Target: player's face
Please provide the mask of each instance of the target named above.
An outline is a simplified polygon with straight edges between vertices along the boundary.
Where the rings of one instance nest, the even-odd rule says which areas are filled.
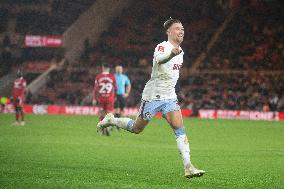
[[[174,23],[168,30],[167,32],[169,39],[174,41],[180,44],[183,40],[184,36],[184,28],[182,24],[180,23]]]
[[[122,66],[116,66],[115,71],[116,69],[116,73],[120,74],[124,71],[123,70]]]

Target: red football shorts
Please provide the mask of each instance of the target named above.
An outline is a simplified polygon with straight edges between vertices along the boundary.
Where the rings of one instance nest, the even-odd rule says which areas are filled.
[[[20,96],[16,97],[18,96],[14,97],[13,98],[13,104],[15,108],[18,107],[22,107],[24,102],[24,101],[23,97]]]
[[[114,101],[99,101],[98,104],[101,109],[107,112],[112,112],[114,109]]]

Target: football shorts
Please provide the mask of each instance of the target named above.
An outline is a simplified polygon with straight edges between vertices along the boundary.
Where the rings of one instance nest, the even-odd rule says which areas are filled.
[[[114,109],[114,102],[112,101],[99,101],[98,104],[101,109],[107,112],[112,112]]]
[[[177,99],[167,99],[165,100],[160,100],[146,101],[142,100],[139,111],[139,116],[140,116],[145,120],[151,120],[152,116],[153,118],[157,112],[160,112],[164,115],[169,112],[180,110],[180,107],[178,103]]]

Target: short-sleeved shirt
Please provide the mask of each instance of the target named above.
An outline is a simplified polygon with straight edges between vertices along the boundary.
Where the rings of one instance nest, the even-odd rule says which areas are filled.
[[[167,62],[163,64],[159,64],[156,59],[156,57],[160,54],[170,54],[172,49],[175,47],[168,41],[164,41],[156,46],[153,59],[153,63],[151,77],[149,81],[146,84],[143,91],[142,98],[143,100],[148,101],[155,100],[176,99],[177,97],[175,90],[175,86],[179,77],[179,71],[183,63],[183,57],[184,53],[180,47],[180,49],[182,52],[171,59]]]
[[[26,81],[23,77],[19,77],[21,78],[18,78],[14,81],[12,94],[14,98],[22,97],[23,98],[25,94],[26,85]]]
[[[13,98],[13,102],[14,106],[18,106],[23,105],[25,97],[26,84],[26,80],[23,77],[19,77],[21,78],[18,78],[14,81],[13,86],[12,94]]]
[[[125,94],[125,87],[130,85],[131,84],[129,78],[124,74],[115,74],[116,81],[117,85],[117,90],[116,94],[118,95],[122,95]]]
[[[107,73],[109,74],[102,73],[102,74],[97,75],[95,80],[94,91],[93,90],[94,98],[98,97],[95,99],[101,102],[114,102],[116,90],[116,83],[115,76],[112,74]]]

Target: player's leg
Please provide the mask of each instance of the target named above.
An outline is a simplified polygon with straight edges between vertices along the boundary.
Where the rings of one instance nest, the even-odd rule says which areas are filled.
[[[115,112],[114,116],[119,118],[120,116],[121,118],[120,113],[120,108],[115,108]]]
[[[120,107],[118,107],[116,113],[116,117],[120,118],[121,117],[122,117],[121,111],[122,111]]]
[[[102,135],[109,136],[110,136],[109,128],[103,128],[102,131]],[[106,114],[105,110],[101,110],[100,116],[100,120],[102,120]]]
[[[140,116],[137,116],[135,121],[132,126],[133,127],[129,127],[129,130],[133,133],[137,134],[141,133],[149,122],[149,120],[145,120],[141,117],[143,116],[138,115]]]
[[[24,117],[24,113],[22,105],[20,108],[19,106],[19,115],[20,119],[19,117],[20,123],[20,125],[23,126],[25,125]]]
[[[15,106],[15,113],[16,123],[15,121],[14,125],[20,125],[20,110],[18,106],[19,105]]]
[[[122,95],[121,100],[119,106],[120,104],[120,116],[123,116],[124,114],[125,103],[125,99]]]
[[[114,113],[115,117],[120,117],[120,103],[119,98],[120,100],[119,96],[121,95],[116,95],[116,99],[114,104],[115,112]]]
[[[111,115],[114,111],[114,101],[108,101],[104,104],[104,108],[105,112],[104,117],[108,114],[111,113]],[[107,136],[110,136],[110,134],[114,127],[108,127],[106,128],[103,129],[107,132]]]
[[[176,110],[176,111],[169,112],[165,114],[165,117],[166,119],[173,129],[174,132],[176,136],[176,140],[178,149],[182,157],[185,173],[185,177],[189,178],[193,177],[197,177],[202,176],[205,172],[206,171],[196,169],[192,164],[190,158],[190,149],[188,139],[185,132],[183,125],[182,115],[180,110]]]
[[[98,102],[98,104],[100,108],[99,115],[99,119],[100,121],[103,120],[107,113],[107,108],[108,104],[105,102]],[[104,128],[101,130],[101,134],[106,136],[110,136],[109,128]]]
[[[124,97],[121,95],[119,99],[118,108],[118,109],[117,117],[123,117],[124,116],[123,112],[124,114],[124,105],[125,107]],[[117,126],[117,130],[120,130],[119,126],[118,128]]]
[[[103,105],[101,104],[100,103],[99,117],[100,122],[102,119],[103,121],[103,119],[107,113],[106,112],[104,109]]]
[[[116,98],[114,105],[114,116],[118,118],[120,118],[121,117],[120,110],[121,112],[120,108],[119,95],[117,95]],[[120,128],[116,126],[116,129],[119,130],[120,130]]]
[[[24,115],[23,106],[24,98],[19,97],[19,101],[18,99],[19,105],[19,114],[21,115],[19,115],[21,122],[20,120],[20,125],[23,126],[25,125],[24,119]]]
[[[24,114],[23,107],[20,107],[21,109],[20,113],[21,121],[24,122]]]
[[[152,114],[148,112],[153,112],[149,110],[148,110],[146,114],[144,114],[146,108],[151,109],[151,104],[148,104],[148,106],[145,106],[146,102],[144,100],[141,104],[139,112],[139,114],[136,119],[135,121],[129,118],[115,118],[113,114],[107,114],[105,118],[101,121],[99,122],[97,126],[98,130],[100,130],[103,128],[111,126],[116,126],[123,129],[133,133],[135,133],[137,134],[143,131],[145,127],[153,116],[155,112]]]
[[[16,121],[12,124],[15,125],[20,125],[20,117],[19,104],[18,97],[15,97],[14,95],[13,99],[13,103],[15,111],[15,119]]]
[[[182,158],[185,172],[185,176],[189,178],[196,176],[202,176],[205,172],[206,171],[196,169],[192,164],[190,158],[190,149],[188,139],[186,135],[183,123],[182,115],[178,104],[174,103],[169,103],[171,104],[168,104],[164,111],[164,116],[172,128],[175,134],[176,138],[177,146]]]
[[[122,118],[115,118],[113,114],[109,113],[111,114],[107,114],[105,118],[100,122],[98,124],[98,130],[100,130],[106,128],[110,126],[116,126],[123,129],[128,131],[134,133],[138,134],[143,131],[145,127],[148,123],[149,122],[148,120],[144,120],[141,116],[137,116],[137,117],[134,122],[134,120],[126,117]]]

